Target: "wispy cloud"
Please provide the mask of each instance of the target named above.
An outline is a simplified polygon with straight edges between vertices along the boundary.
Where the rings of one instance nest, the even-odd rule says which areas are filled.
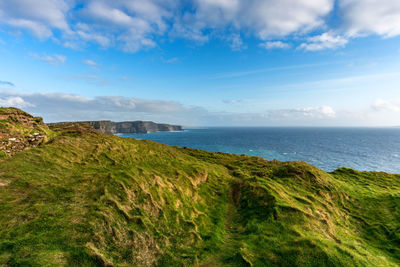
[[[39,55],[35,53],[34,53],[29,54],[34,58],[41,61],[45,62],[52,65],[57,66],[62,64],[66,62],[67,58],[66,56],[62,55]]]
[[[400,76],[400,72],[388,72],[386,73],[378,73],[362,75],[347,76],[343,77],[328,79],[317,80],[309,82],[303,83],[291,84],[294,85],[317,85],[315,86],[326,84],[332,84],[353,83],[357,83],[363,81],[380,81],[384,79],[393,78],[397,78],[397,80]]]
[[[266,113],[268,116],[281,118],[284,117],[292,119],[299,118],[316,118],[320,119],[325,118],[334,118],[336,117],[336,113],[332,107],[328,106],[323,106],[319,107],[298,108],[290,109],[285,109],[275,110],[269,111]]]
[[[327,32],[317,36],[309,37],[307,40],[307,42],[303,43],[299,46],[299,49],[303,49],[309,51],[315,51],[327,49],[335,49],[343,47],[348,43],[348,41],[345,37],[338,35],[335,34],[331,32]]]
[[[376,99],[372,105],[371,106],[371,110],[378,112],[400,112],[400,100],[392,100]]]
[[[333,92],[346,91],[354,89],[358,86],[384,81],[391,81],[395,82],[400,81],[400,72],[391,72],[387,73],[378,73],[362,75],[346,76],[328,79],[315,80],[302,82],[292,83],[284,83],[280,85],[274,86],[270,86],[263,88],[271,93],[280,93],[291,92],[294,90],[300,90],[303,92],[313,92],[317,93],[326,92]]]
[[[86,59],[87,60],[83,60],[83,62],[84,64],[89,66],[94,67],[98,66],[98,62],[97,64],[96,62],[92,60]]]
[[[109,80],[99,75],[93,74],[70,74],[66,75],[61,75],[60,77],[66,81],[68,82],[75,81],[81,81],[98,86],[108,86],[112,84],[112,81]]]
[[[162,61],[165,63],[175,63],[179,61],[179,58],[177,57],[174,57],[166,59],[162,58]]]
[[[0,87],[1,85],[5,86],[9,86],[14,87],[15,86],[14,83],[7,81],[1,81],[0,79]]]
[[[70,75],[66,76],[66,78],[87,80],[87,81],[100,80],[101,78],[101,77],[97,75],[87,74],[72,74],[74,75]]]
[[[267,41],[269,42],[261,43],[259,46],[264,48],[268,50],[275,49],[285,49],[290,48],[290,44],[282,42],[283,41]]]
[[[234,105],[238,104],[242,104],[246,102],[246,100],[242,99],[224,99],[221,101],[225,104],[229,104],[230,105],[234,104]]]
[[[229,43],[230,41],[230,46],[233,51],[241,51],[247,48],[247,47],[242,38],[240,35],[241,34],[230,34],[232,35],[228,35],[227,39]]]
[[[120,80],[125,81],[133,80],[133,78],[128,76],[122,76],[121,75]]]
[[[269,72],[288,70],[297,69],[311,68],[314,67],[330,65],[334,64],[338,64],[340,62],[325,62],[327,63],[306,64],[295,65],[276,67],[267,68],[244,71],[233,72],[221,73],[208,77],[211,79],[219,79],[232,78],[245,76],[262,73]]]

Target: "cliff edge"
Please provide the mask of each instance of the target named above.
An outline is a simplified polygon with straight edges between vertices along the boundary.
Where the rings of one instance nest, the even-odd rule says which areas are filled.
[[[165,124],[161,124],[149,121],[134,121],[116,122],[105,120],[103,121],[84,121],[81,123],[86,123],[93,127],[94,129],[98,130],[103,133],[107,134],[128,133],[135,133],[133,134],[140,133],[158,132],[167,131],[183,131],[182,126],[176,125]],[[52,123],[51,125],[55,125],[58,123]]]

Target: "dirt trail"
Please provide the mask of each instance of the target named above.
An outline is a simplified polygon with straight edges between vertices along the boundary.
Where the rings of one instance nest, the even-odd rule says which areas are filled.
[[[237,208],[238,204],[238,195],[237,188],[235,185],[230,193],[231,197],[230,196],[227,204],[226,204],[225,227],[225,234],[223,244],[214,254],[213,256],[209,258],[203,263],[198,266],[201,267],[228,266],[251,266],[248,262],[245,261],[239,253],[241,246],[242,248],[241,239],[242,233],[244,232],[244,228],[241,223],[242,220]]]

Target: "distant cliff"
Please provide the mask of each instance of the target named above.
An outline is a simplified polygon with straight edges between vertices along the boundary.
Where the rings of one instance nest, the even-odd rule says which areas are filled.
[[[105,134],[128,133],[147,133],[152,132],[173,131],[182,131],[182,126],[177,125],[161,124],[156,123],[149,121],[128,121],[124,122],[102,121],[83,121],[90,125],[95,129],[100,131]]]

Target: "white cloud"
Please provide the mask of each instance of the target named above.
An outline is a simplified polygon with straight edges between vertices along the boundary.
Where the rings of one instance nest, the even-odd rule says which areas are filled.
[[[66,82],[81,81],[83,81],[89,84],[95,85],[98,86],[109,86],[113,83],[112,82],[100,76],[92,74],[71,74],[67,75],[63,75],[59,76],[64,79],[65,79]]]
[[[126,51],[135,52],[142,48],[156,46],[153,35],[164,34],[169,26],[164,19],[172,15],[169,10],[177,5],[176,1],[170,0],[141,0],[121,1],[89,0],[81,2],[70,0],[41,0],[39,5],[36,0],[0,0],[0,24],[5,24],[17,28],[26,29],[39,38],[46,39],[55,36],[55,30],[61,31],[60,37],[64,46],[70,48],[77,49],[87,42],[96,43],[104,47],[115,45]],[[77,4],[83,5],[78,9],[74,9]]]
[[[34,107],[34,105],[26,101],[22,98],[18,96],[12,96],[8,97],[3,97],[5,98],[0,97],[0,107],[14,107],[21,108]]]
[[[115,44],[124,50],[134,52],[142,48],[156,46],[155,36],[168,34],[194,40],[200,44],[208,40],[210,31],[232,29],[232,38],[224,38],[230,42],[233,49],[238,50],[244,47],[243,41],[240,37],[240,32],[251,33],[264,40],[274,36],[284,36],[294,33],[303,33],[324,25],[324,18],[332,9],[334,0],[321,0],[317,1],[303,0],[192,0],[188,1],[158,0],[139,0],[123,1],[89,0],[81,2],[82,8],[75,10],[76,1],[68,0],[42,0],[39,6],[35,0],[16,0],[12,1],[0,0],[0,11],[5,14],[2,18],[3,23],[19,28],[27,29],[40,38],[48,38],[53,36],[55,28],[63,32],[64,46],[75,48],[79,47],[82,42],[94,42],[106,47]],[[71,18],[77,19],[77,21],[67,21]]]
[[[41,116],[48,122],[57,121],[102,120],[124,121],[129,120],[148,120],[185,125],[232,126],[316,126],[320,125],[331,126],[353,126],[378,125],[382,126],[399,125],[400,100],[394,100],[390,101],[378,99],[368,108],[357,110],[336,110],[329,106],[306,107],[270,110],[257,113],[212,111],[196,106],[187,106],[175,101],[141,99],[132,97],[110,96],[87,97],[65,93],[20,93],[13,91],[0,91],[0,106],[13,106],[21,108],[34,115]],[[238,100],[224,100],[224,103],[231,105],[246,105],[246,100],[236,99]]]
[[[173,26],[173,27],[170,33],[170,36],[175,37],[179,37],[191,40],[199,44],[203,44],[209,41],[209,37],[205,32],[204,34],[201,27],[197,28],[198,27],[187,27],[188,23],[179,20],[183,20],[179,17]]]
[[[340,0],[339,3],[341,13],[343,17],[346,31],[349,36],[356,36],[372,34],[376,34],[388,37],[400,35],[400,1],[396,0]]]
[[[400,101],[389,101],[381,99],[378,99],[374,101],[375,102],[371,105],[371,109],[374,111],[379,112],[400,112]]]
[[[130,97],[114,96],[85,97],[77,95],[62,93],[19,93],[11,91],[0,91],[0,104],[6,106],[16,106],[36,115],[44,117],[45,121],[53,121],[102,120],[106,119],[118,121],[129,120],[151,120],[161,122],[189,125],[270,125],[312,125],[316,123],[330,121],[336,118],[336,112],[330,107],[326,106],[310,108],[285,109],[277,110],[268,110],[263,113],[240,113],[210,111],[200,107],[194,106],[186,106],[176,101],[154,100],[142,99]],[[238,100],[241,104],[244,101]]]
[[[160,59],[165,63],[171,63],[169,64],[174,63],[175,63],[179,61],[180,59],[177,57],[172,57],[174,58],[163,59],[165,58]]]
[[[348,38],[374,34],[387,37],[400,35],[400,1],[394,0],[337,0],[338,27],[327,25],[327,18],[333,11],[335,0],[165,0],[42,0],[21,0],[0,0],[0,24],[19,29],[24,29],[41,39],[53,38],[69,48],[78,49],[89,43],[94,43],[104,47],[117,47],[125,51],[134,52],[148,48],[156,47],[159,37],[178,37],[192,40],[199,44],[205,43],[212,38],[219,38],[226,41],[234,51],[247,47],[241,36],[255,36],[266,43],[261,45],[267,49],[288,47],[283,42],[270,40],[290,36],[306,36],[311,31],[317,29],[326,31],[326,33],[312,37],[300,47],[312,51],[346,46]]]
[[[186,107],[179,103],[174,101],[150,100],[128,97],[114,96],[85,97],[77,95],[62,93],[19,93],[11,91],[0,91],[0,105],[5,106],[14,106],[27,109],[26,111],[42,116],[48,121],[83,120],[92,120],[109,119],[118,121],[125,120],[149,120],[169,122],[173,123],[189,121],[191,117],[204,113],[203,109],[196,107]]]
[[[322,34],[317,36],[307,38],[307,42],[300,45],[299,48],[302,49],[309,51],[315,51],[327,49],[334,49],[338,48],[343,47],[348,43],[347,39],[339,35],[337,35],[331,32],[326,32]]]
[[[98,21],[98,20],[103,21],[107,23],[111,23],[117,25],[125,26],[129,26],[132,25],[134,18],[128,15],[124,12],[118,9],[111,6],[107,6],[104,2],[100,1],[91,1],[88,5],[85,10],[85,13],[92,18]]]
[[[96,75],[84,74],[76,74],[72,75],[64,76],[68,79],[75,79],[92,80],[97,80],[101,79],[101,77]]]
[[[147,37],[145,37],[142,33],[138,32],[135,31],[135,29],[131,29],[127,34],[122,35],[118,37],[118,40],[122,42],[122,46],[121,47],[123,51],[127,52],[131,52],[133,53],[138,51],[142,49],[143,48],[151,48],[156,46],[156,44],[151,38]]]
[[[63,55],[45,55],[41,56],[37,54],[33,53],[29,54],[34,58],[52,65],[58,66],[59,65],[65,63],[65,62],[67,59],[67,57]]]
[[[51,37],[52,35],[52,31],[46,26],[40,23],[33,21],[22,19],[8,19],[7,22],[10,25],[19,28],[23,28],[28,30],[32,32],[33,34],[42,39]]]
[[[94,67],[98,66],[98,62],[97,64],[96,62],[92,60],[86,59],[87,60],[83,60],[83,63],[89,66]]]
[[[160,34],[164,34],[167,27],[165,20],[170,14],[167,10],[167,1],[158,1],[154,0],[144,1],[137,0],[131,1],[99,1],[90,1],[81,13],[83,18],[92,22],[92,27],[85,30],[81,29],[78,33],[81,37],[93,40],[104,45],[109,44],[109,38],[102,40],[94,33],[93,29],[97,29],[101,32],[106,32],[110,33],[124,51],[131,52],[135,52],[143,48],[149,48],[157,46],[153,39],[154,35]],[[95,40],[93,35],[97,36]]]
[[[247,47],[244,43],[240,35],[241,34],[233,34],[229,36],[228,36],[227,40],[230,42],[230,46],[233,51],[240,51],[247,48]]]
[[[323,106],[319,107],[301,108],[288,109],[276,110],[270,111],[266,113],[269,117],[270,116],[282,118],[298,119],[299,118],[312,118],[316,119],[331,118],[335,118],[336,116],[336,112],[329,106]]]
[[[67,1],[61,0],[41,0],[39,5],[36,0],[0,0],[0,9],[2,12],[1,23],[7,24],[15,27],[29,30],[35,35],[40,38],[47,38],[52,36],[52,29],[58,29],[66,32],[70,31],[66,17],[66,13],[69,8]]]
[[[217,29],[225,27],[232,27],[239,30],[243,30],[252,32],[264,41],[270,37],[285,36],[297,32],[305,32],[323,25],[324,24],[323,17],[327,15],[333,8],[333,0],[322,0],[318,1],[302,0],[283,0],[279,1],[271,0],[198,0],[194,1],[195,11],[191,13],[186,13],[183,18],[183,22],[187,27],[196,29],[200,31],[208,29]]]
[[[273,49],[286,49],[290,47],[290,45],[281,41],[268,41],[264,43],[259,44],[261,45],[259,46],[262,47],[268,50]]]
[[[90,31],[86,32],[81,30],[78,30],[75,32],[83,41],[87,42],[91,42],[96,43],[103,47],[107,47],[110,46],[111,42],[110,38],[106,37],[101,34],[94,32]],[[68,44],[69,42],[67,41],[66,43]]]

